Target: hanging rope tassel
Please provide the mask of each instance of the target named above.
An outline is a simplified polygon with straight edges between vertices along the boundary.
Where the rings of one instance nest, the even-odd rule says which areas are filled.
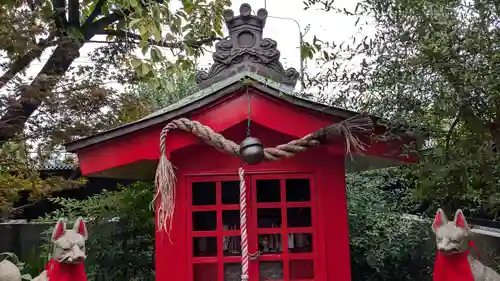
[[[240,167],[238,171],[240,180],[240,231],[241,239],[242,267],[242,271],[241,280],[246,281],[249,279],[248,270],[249,259],[248,250],[247,224],[247,217],[246,210],[247,212],[246,197],[246,185],[244,177],[245,173],[243,167]]]
[[[166,140],[167,133],[171,130],[177,128],[174,122],[164,127],[160,134],[160,157],[155,176],[155,195],[151,203],[151,208],[155,209],[153,204],[157,204],[156,212],[157,218],[157,225],[158,231],[162,231],[167,233],[170,241],[170,235],[172,228],[173,217],[175,209],[175,197],[176,193],[175,186],[176,180],[174,167],[167,157]]]

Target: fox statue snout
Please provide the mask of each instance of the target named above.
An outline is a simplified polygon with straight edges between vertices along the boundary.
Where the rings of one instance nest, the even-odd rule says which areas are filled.
[[[73,264],[83,263],[86,259],[85,246],[85,241],[88,237],[87,229],[83,220],[80,217],[75,223],[73,229],[67,229],[63,220],[61,220],[57,223],[52,235],[52,241],[54,246],[52,255],[52,259],[62,263]]]

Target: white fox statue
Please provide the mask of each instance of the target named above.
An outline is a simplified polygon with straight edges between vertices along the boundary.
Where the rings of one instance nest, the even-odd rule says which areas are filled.
[[[53,251],[50,260],[41,274],[32,280],[35,281],[85,281],[87,280],[83,264],[86,258],[85,243],[88,237],[87,229],[84,221],[82,218],[78,218],[75,222],[73,229],[66,229],[66,225],[63,219],[59,219],[52,234],[51,240],[53,244]]]
[[[432,229],[436,236],[436,242],[438,251],[433,276],[433,281],[500,281],[500,275],[480,262],[469,254],[470,248],[474,246],[472,240],[470,240],[470,229],[461,210],[457,210],[453,221],[448,221],[447,217],[442,209],[438,209],[434,221],[432,225]]]
[[[0,281],[21,281],[21,273],[17,266],[11,262],[7,260],[3,260],[0,264]]]
[[[33,279],[33,281],[87,281],[83,263],[86,259],[85,246],[85,241],[88,237],[87,229],[83,218],[78,218],[75,222],[73,229],[66,229],[66,225],[63,219],[59,219],[53,231],[51,238],[53,245],[53,251],[50,260],[41,274]],[[21,274],[15,265],[8,261],[3,261],[0,265],[0,281],[21,281]]]

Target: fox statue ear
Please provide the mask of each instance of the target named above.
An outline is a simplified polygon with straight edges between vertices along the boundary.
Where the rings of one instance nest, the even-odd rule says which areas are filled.
[[[439,208],[436,213],[434,220],[432,224],[432,229],[435,233],[437,229],[448,222],[448,220],[445,213],[444,212],[441,208]]]
[[[88,236],[88,232],[86,226],[86,225],[82,217],[78,217],[76,221],[75,222],[73,229],[76,232],[80,234],[84,237],[85,240],[87,240]]]
[[[454,221],[456,226],[459,227],[466,229],[468,229],[468,225],[463,214],[462,210],[458,209],[460,210],[457,210],[454,217]]]
[[[56,224],[56,225],[53,231],[51,239],[52,241],[53,242],[57,240],[65,233],[66,229],[66,225],[64,219],[60,218]]]

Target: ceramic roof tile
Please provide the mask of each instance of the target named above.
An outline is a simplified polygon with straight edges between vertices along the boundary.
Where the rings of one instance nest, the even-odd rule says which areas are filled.
[[[79,149],[113,138],[170,120],[209,103],[213,96],[221,94],[226,95],[231,93],[238,87],[242,87],[245,80],[248,79],[258,82],[251,86],[265,93],[301,107],[308,108],[326,114],[342,118],[349,118],[358,114],[354,112],[339,108],[332,107],[324,104],[317,103],[307,99],[292,95],[294,88],[274,81],[270,79],[249,71],[243,71],[223,80],[215,83],[191,95],[184,98],[177,102],[138,120],[89,137],[78,140],[65,144],[67,151],[74,152]]]
[[[247,71],[236,74],[236,75],[218,82],[182,99],[177,102],[155,112],[139,120],[139,121],[147,119],[167,113],[175,110],[184,106],[195,102],[203,98],[215,93],[219,90],[247,77],[286,94],[290,94],[293,92],[293,88],[286,86],[254,73]]]
[[[71,163],[57,162],[53,162],[51,163],[46,163],[42,165],[41,166],[40,170],[50,171],[53,170],[72,170],[78,167],[77,166],[77,165]]]

